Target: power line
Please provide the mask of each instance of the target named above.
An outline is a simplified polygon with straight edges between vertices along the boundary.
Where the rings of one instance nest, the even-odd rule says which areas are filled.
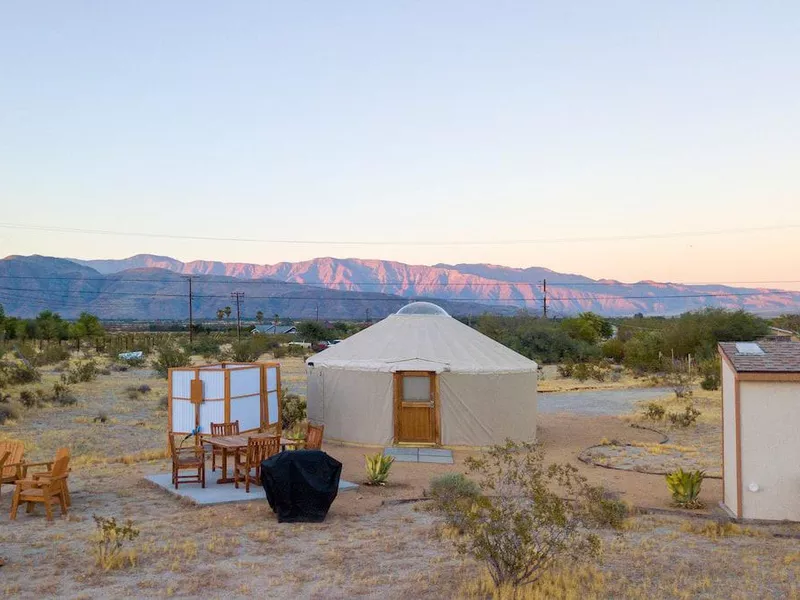
[[[701,231],[689,231],[658,233],[611,236],[595,236],[504,240],[474,240],[452,241],[431,240],[423,241],[391,240],[378,241],[368,240],[312,240],[251,238],[184,235],[161,233],[120,231],[11,223],[0,223],[0,228],[80,234],[206,241],[300,245],[379,246],[478,246],[600,242],[605,241],[618,241],[688,237],[702,237],[728,234],[773,231],[800,228],[800,224],[782,224],[769,226],[733,228]]]
[[[542,284],[542,280],[530,281],[464,282],[428,282],[410,281],[360,282],[356,281],[338,284],[322,282],[285,281],[266,279],[242,279],[231,276],[224,276],[201,274],[180,274],[176,272],[176,279],[138,279],[118,278],[112,276],[87,278],[83,277],[20,275],[0,275],[0,279],[15,279],[45,281],[72,281],[87,282],[94,281],[110,283],[124,282],[129,283],[153,283],[182,284],[184,277],[229,277],[230,279],[219,281],[209,279],[197,281],[204,285],[280,285],[322,287],[338,291],[355,291],[332,286],[397,286],[410,284],[423,287],[506,287],[523,285],[538,286]],[[684,286],[720,285],[724,286],[750,284],[800,284],[800,280],[758,280],[750,281],[658,282],[663,285]],[[586,286],[619,287],[653,286],[652,282],[635,282],[629,283],[616,281],[564,282],[548,280],[548,285],[563,287],[581,287]]]

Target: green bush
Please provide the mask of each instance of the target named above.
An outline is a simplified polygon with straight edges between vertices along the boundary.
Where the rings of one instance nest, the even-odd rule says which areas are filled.
[[[68,406],[76,404],[77,400],[74,395],[71,394],[69,386],[62,381],[61,382],[57,382],[53,384],[52,399],[53,403],[63,406]]]
[[[666,476],[666,480],[669,490],[672,495],[673,503],[677,506],[684,508],[702,508],[703,504],[698,499],[705,475],[705,471],[684,471],[680,468]]]
[[[587,486],[585,491],[584,506],[587,522],[601,528],[607,528],[620,529],[629,515],[629,510],[628,505],[624,502],[615,494],[607,490],[602,486]]]
[[[284,429],[292,429],[296,424],[301,422],[307,418],[307,407],[305,399],[295,394],[289,393],[285,393],[283,389],[281,394],[282,416],[282,425]]]
[[[241,342],[232,343],[230,355],[232,361],[237,362],[253,362],[257,360],[261,354],[260,349],[251,341],[245,341]]]
[[[569,378],[573,376],[575,365],[572,360],[568,360],[563,363],[557,366],[557,370],[559,374],[562,378]]]
[[[460,522],[462,535],[454,541],[457,550],[486,565],[495,587],[519,588],[536,582],[543,573],[566,558],[577,559],[596,556],[601,548],[598,536],[587,530],[591,519],[585,508],[596,498],[589,491],[587,482],[573,465],[565,464],[544,464],[544,450],[540,445],[528,443],[518,444],[509,440],[505,445],[492,446],[480,458],[470,457],[465,461],[470,473],[476,475],[482,494],[465,509],[464,503],[453,502],[442,510],[449,522]]]
[[[579,363],[574,366],[572,373],[572,376],[579,381],[583,382],[589,379],[593,379],[599,382],[605,381],[606,377],[606,372],[596,365],[588,363]]]
[[[23,362],[14,362],[10,363],[0,363],[0,388],[4,385],[22,385],[41,381],[41,375],[34,367]]]
[[[654,402],[650,402],[645,406],[644,413],[644,418],[649,420],[658,422],[664,419],[666,411],[664,407]]]
[[[70,367],[66,374],[62,374],[62,378],[65,378],[67,383],[72,384],[92,381],[97,377],[98,371],[96,362],[91,359],[85,362],[80,362]]]
[[[214,358],[218,356],[220,352],[220,341],[216,337],[204,336],[197,339],[194,343],[187,347],[187,350],[192,354],[198,354],[208,359]]]
[[[711,391],[719,389],[720,385],[720,372],[721,366],[718,356],[716,359],[703,361],[699,365],[699,371],[702,378],[700,384],[700,385],[703,390]]]
[[[9,403],[0,403],[0,424],[4,423],[8,420],[13,420],[17,419],[19,415],[17,411],[13,405]]]
[[[59,363],[69,359],[70,355],[69,351],[65,348],[59,345],[49,345],[44,349],[32,356],[31,363],[36,366],[42,366]]]
[[[25,389],[20,391],[19,398],[20,403],[23,407],[28,408],[34,408],[40,404],[40,398],[33,390]]]
[[[625,354],[625,345],[623,341],[617,338],[606,340],[601,346],[601,350],[603,358],[607,358],[619,363],[623,362]]]
[[[380,453],[373,455],[365,455],[365,468],[367,476],[366,484],[384,486],[388,479],[390,470],[395,458]]]
[[[430,488],[429,493],[432,499],[439,505],[444,505],[462,499],[476,499],[480,494],[480,489],[478,485],[463,474],[459,473],[448,473],[443,475],[432,478],[430,482]]]
[[[167,378],[169,369],[189,366],[191,364],[190,357],[185,351],[173,343],[165,342],[158,349],[158,353],[157,358],[153,361],[153,366],[157,373],[163,378]]]
[[[284,358],[288,353],[287,347],[283,346],[277,346],[272,350],[273,356],[276,359]]]
[[[668,413],[667,417],[671,424],[674,426],[685,428],[690,426],[696,423],[697,419],[702,413],[694,407],[691,403],[688,403],[682,413]]]

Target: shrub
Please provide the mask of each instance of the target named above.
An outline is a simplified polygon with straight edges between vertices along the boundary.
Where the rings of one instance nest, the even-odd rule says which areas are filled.
[[[58,363],[69,359],[70,355],[69,351],[59,345],[49,345],[42,351],[33,355],[31,363],[36,366],[43,366]]]
[[[720,385],[720,363],[718,357],[717,359],[704,361],[699,365],[699,371],[702,377],[700,384],[701,388],[704,390],[710,391],[719,389]]]
[[[66,379],[67,383],[72,384],[93,381],[97,376],[97,365],[95,361],[91,359],[85,362],[81,362],[76,364],[71,367],[66,374]],[[64,376],[62,373],[62,379]]]
[[[677,398],[686,398],[692,396],[692,389],[693,377],[687,365],[681,361],[678,361],[668,364],[666,373],[663,379],[665,385],[672,388]]]
[[[557,366],[557,370],[560,376],[564,378],[568,378],[572,377],[574,371],[575,365],[573,361],[569,360]]]
[[[584,508],[588,522],[599,527],[609,527],[615,529],[620,529],[629,515],[628,505],[624,502],[615,494],[607,490],[601,486],[591,486],[586,488],[585,493],[586,495]]]
[[[478,477],[482,495],[466,510],[457,503],[445,509],[445,515],[452,519],[451,511],[461,514],[463,535],[454,542],[459,552],[470,555],[487,566],[495,586],[520,587],[535,582],[561,559],[568,557],[578,558],[596,555],[599,551],[599,538],[585,528],[591,520],[585,510],[592,497],[585,479],[569,464],[544,465],[544,453],[541,445],[529,443],[518,444],[509,440],[505,445],[493,446],[479,458],[469,457],[466,462],[469,471]]]
[[[306,400],[295,394],[289,393],[285,393],[282,389],[282,425],[284,429],[291,429],[298,423],[306,419],[307,415],[307,409]]]
[[[605,371],[596,365],[588,363],[577,363],[572,370],[572,376],[582,382],[583,382],[589,379],[593,379],[600,382],[604,381],[606,377]]]
[[[120,359],[123,363],[126,368],[121,370],[127,370],[127,366],[128,367],[141,368],[146,366],[147,360],[144,356],[137,358]]]
[[[282,346],[278,346],[272,350],[273,356],[276,359],[284,358],[287,355],[288,351],[286,347]]]
[[[162,410],[167,410],[169,405],[168,396],[163,396],[159,399],[158,408]]]
[[[119,525],[114,517],[107,518],[94,515],[93,517],[96,524],[96,530],[92,539],[93,545],[93,552],[97,565],[105,571],[118,568],[124,565],[126,560],[131,564],[135,564],[135,554],[123,552],[123,546],[128,541],[133,541],[139,534],[139,530],[133,526],[133,522],[129,520],[123,525]]]
[[[23,407],[28,408],[33,408],[40,404],[40,399],[35,392],[31,390],[26,389],[20,391],[19,398],[20,403]]]
[[[129,365],[125,363],[115,363],[110,366],[111,371],[118,372],[127,372],[129,369]]]
[[[41,375],[32,365],[24,363],[5,363],[0,366],[0,371],[4,371],[0,375],[0,379],[4,379],[7,384],[12,385],[22,385],[41,381]]]
[[[0,403],[0,424],[4,423],[8,420],[14,420],[18,418],[18,414],[15,408],[12,404],[8,403]]]
[[[644,414],[644,418],[652,421],[660,421],[664,419],[666,411],[664,407],[654,402],[649,402],[645,407]]]
[[[190,362],[190,356],[175,344],[167,342],[161,345],[158,350],[158,355],[153,364],[154,368],[161,377],[166,378],[168,374],[169,369],[173,368],[189,366]]]
[[[69,406],[77,403],[77,399],[70,393],[70,389],[68,385],[62,381],[60,382],[55,382],[53,386],[53,394],[52,399],[54,403],[63,406]]]
[[[253,362],[258,359],[261,354],[260,349],[251,341],[232,343],[230,355],[234,362]]]
[[[698,410],[690,403],[686,405],[683,413],[668,413],[667,416],[672,425],[685,428],[696,423],[697,419],[702,413]]]
[[[381,452],[374,455],[365,455],[365,468],[367,476],[366,485],[378,485],[383,486],[388,479],[389,473],[394,460],[392,456],[383,455]]]
[[[101,375],[106,376],[110,376],[111,374],[111,369],[109,368],[103,368],[98,370],[98,374]]]
[[[98,422],[104,424],[108,421],[108,416],[106,412],[104,411],[100,411],[97,416],[93,419],[93,422],[97,423]]]
[[[220,342],[215,338],[208,336],[204,336],[196,341],[186,349],[191,353],[200,355],[207,359],[216,357],[220,352]]]
[[[128,399],[133,400],[137,400],[140,398],[140,394],[137,388],[135,387],[131,387],[126,390],[126,395]]]
[[[149,385],[145,384],[141,384],[137,389],[138,393],[145,394],[150,392],[152,388]]]
[[[476,499],[480,494],[480,489],[478,485],[463,474],[459,473],[448,473],[431,479],[429,492],[431,497],[437,504],[444,505],[454,502],[460,499]]]
[[[705,471],[684,471],[680,468],[666,476],[667,485],[672,495],[673,503],[678,507],[694,509],[704,507],[698,498],[705,475]]]

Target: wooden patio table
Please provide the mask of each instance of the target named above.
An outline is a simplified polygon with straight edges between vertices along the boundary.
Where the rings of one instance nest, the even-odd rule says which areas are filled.
[[[232,453],[235,459],[240,452],[247,449],[249,437],[265,437],[269,434],[254,434],[249,436],[241,434],[240,435],[220,436],[203,436],[202,441],[222,450],[222,463],[221,465],[222,475],[216,483],[221,484],[234,483],[234,477],[228,477],[227,465],[228,454]],[[296,447],[299,441],[281,437],[280,442],[283,451],[288,447]]]

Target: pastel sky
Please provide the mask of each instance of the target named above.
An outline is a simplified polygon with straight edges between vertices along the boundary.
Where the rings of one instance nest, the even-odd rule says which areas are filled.
[[[0,224],[238,238],[362,241],[375,245],[288,244],[183,240],[0,228],[0,253],[119,258],[144,251],[181,258],[269,263],[329,256],[394,259],[412,263],[479,262],[545,267],[597,277],[719,282],[800,280],[800,2],[629,2],[435,1],[115,2],[5,2],[0,8]],[[413,245],[419,241],[456,242],[628,236],[777,226],[785,229],[651,239],[480,245]]]

